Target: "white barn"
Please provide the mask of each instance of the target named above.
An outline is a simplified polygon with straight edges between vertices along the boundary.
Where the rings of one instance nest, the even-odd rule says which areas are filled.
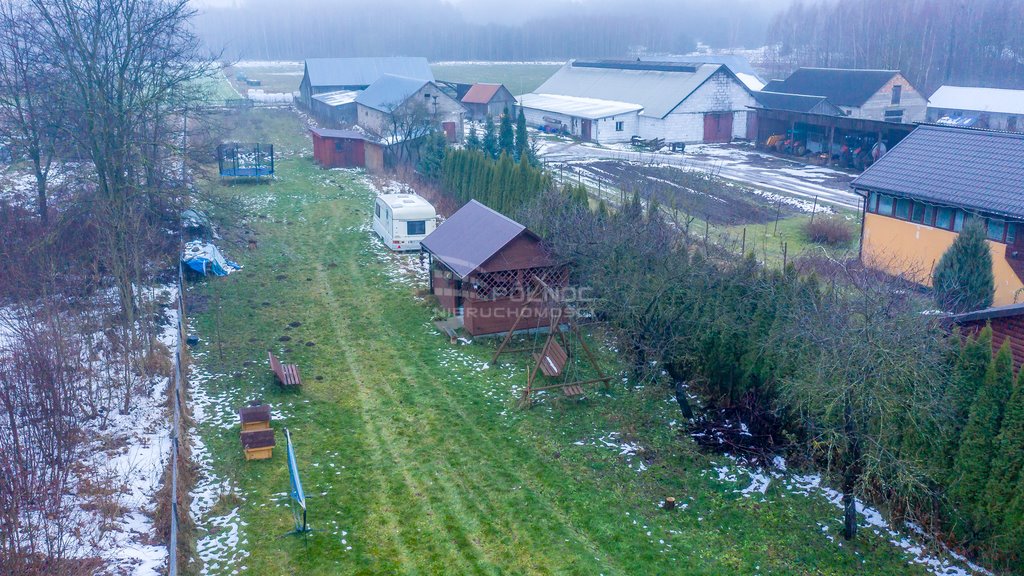
[[[736,138],[747,138],[748,117],[755,102],[751,89],[723,64],[637,61],[577,61],[568,62],[534,92],[519,97],[524,113],[559,118],[568,115],[580,125],[580,130],[571,132],[577,137],[602,143],[628,141],[634,135],[645,139],[662,138],[667,142],[727,142]],[[615,115],[595,118],[594,109],[612,110],[614,104],[619,104]],[[572,101],[577,101],[576,106],[587,110],[592,116],[571,115]]]
[[[1024,90],[955,86],[943,85],[928,100],[926,122],[955,126],[981,128],[1013,132],[1024,132]]]

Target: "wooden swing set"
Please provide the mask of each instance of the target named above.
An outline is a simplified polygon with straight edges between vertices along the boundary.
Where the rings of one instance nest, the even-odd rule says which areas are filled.
[[[605,375],[598,360],[587,345],[572,314],[559,291],[553,289],[539,277],[533,275],[514,323],[495,352],[490,364],[495,365],[502,354],[530,352],[533,362],[527,373],[527,382],[522,394],[522,403],[529,405],[534,393],[546,390],[561,389],[566,397],[577,397],[583,394],[583,385],[609,382],[611,377]],[[507,349],[521,321],[535,312],[537,303],[541,303],[550,321],[543,345],[538,347],[536,335],[532,346]],[[597,374],[598,378],[575,380],[576,367],[574,362],[570,366],[573,336]],[[539,378],[538,373],[551,380],[562,378],[561,383],[547,384]],[[568,328],[565,332],[562,328],[563,324]]]

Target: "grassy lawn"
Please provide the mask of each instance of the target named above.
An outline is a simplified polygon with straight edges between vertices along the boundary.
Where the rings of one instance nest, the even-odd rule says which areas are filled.
[[[282,153],[276,183],[257,186],[205,184],[219,218],[235,217],[236,231],[225,230],[224,253],[246,266],[241,272],[194,285],[189,293],[192,330],[199,335],[193,381],[199,435],[221,500],[197,522],[209,574],[395,574],[923,574],[883,537],[866,530],[854,544],[840,543],[839,511],[820,496],[801,496],[794,476],[779,473],[764,492],[740,493],[751,484],[750,475],[726,457],[700,454],[680,428],[678,407],[665,386],[617,379],[608,389],[592,388],[581,402],[546,396],[529,411],[517,408],[517,394],[525,379],[523,363],[510,360],[497,367],[486,367],[496,342],[483,340],[454,346],[432,326],[433,309],[421,293],[423,279],[415,257],[389,254],[369,233],[372,189],[361,172],[317,170],[310,160],[297,118],[286,111],[255,110],[233,121],[244,128],[232,136],[275,142]],[[245,462],[239,442],[236,408],[258,397],[274,406],[278,446],[271,460]],[[308,500],[311,535],[284,536],[291,528],[283,428],[291,431]],[[305,384],[300,392],[281,392],[266,367],[266,350],[300,366]],[[614,352],[599,332],[589,337],[614,371]],[[253,229],[259,249],[244,251],[236,229]],[[672,495],[684,508],[666,513],[657,504]]]

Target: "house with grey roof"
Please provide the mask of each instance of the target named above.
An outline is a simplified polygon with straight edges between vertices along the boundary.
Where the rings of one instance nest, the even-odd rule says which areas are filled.
[[[419,137],[435,129],[442,129],[450,142],[460,142],[463,137],[463,123],[466,113],[465,107],[446,93],[433,81],[394,75],[384,74],[355,97],[357,125],[368,132],[380,138],[384,143],[393,144]]]
[[[517,97],[530,125],[547,129],[555,128],[586,141],[604,143],[627,142],[635,135],[645,139],[661,138],[668,142],[727,142],[735,138],[747,138],[748,108],[756,104],[751,89],[724,64],[646,61],[601,60],[593,61],[575,60],[567,63],[532,93]]]
[[[851,118],[891,122],[913,123],[923,121],[928,101],[898,70],[837,69],[831,68],[799,68],[784,80],[771,80],[764,86],[763,91],[799,95],[824,97],[832,104],[840,108],[844,115]]]
[[[303,77],[300,86],[300,100],[307,109],[311,108],[313,96],[322,93],[343,91],[364,90],[385,74],[390,74],[430,81],[434,81],[433,74],[426,59],[422,57],[355,57],[353,58],[311,58],[304,61]]]
[[[861,259],[866,264],[929,285],[934,267],[970,218],[981,219],[985,226],[992,255],[996,288],[994,304],[998,306],[1024,301],[1024,134],[921,125],[850,184],[864,199],[861,250]]]

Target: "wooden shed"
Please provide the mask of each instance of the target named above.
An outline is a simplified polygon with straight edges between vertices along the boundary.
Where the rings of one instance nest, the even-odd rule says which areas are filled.
[[[959,325],[963,333],[973,335],[980,331],[987,325],[991,325],[993,336],[993,353],[997,352],[1005,341],[1009,340],[1015,369],[1020,369],[1024,362],[1024,303],[992,307],[977,311],[950,316],[949,321],[955,325]]]
[[[525,297],[534,277],[541,279],[547,286],[564,289],[568,281],[568,268],[553,259],[538,236],[520,224],[472,199],[422,241],[421,248],[430,256],[430,289],[444,309],[461,319],[466,332],[474,336],[509,332],[521,313],[526,315],[518,325],[518,329],[529,330],[549,326],[549,308],[541,304],[524,306]]]
[[[341,130],[317,128],[311,128],[315,160],[322,168],[364,168],[369,171],[381,171],[384,166],[384,147],[365,134],[352,130]]]
[[[472,85],[461,99],[462,104],[467,108],[470,120],[484,121],[488,116],[497,118],[507,109],[512,112],[516,103],[516,99],[508,89],[502,84],[477,83]]]

